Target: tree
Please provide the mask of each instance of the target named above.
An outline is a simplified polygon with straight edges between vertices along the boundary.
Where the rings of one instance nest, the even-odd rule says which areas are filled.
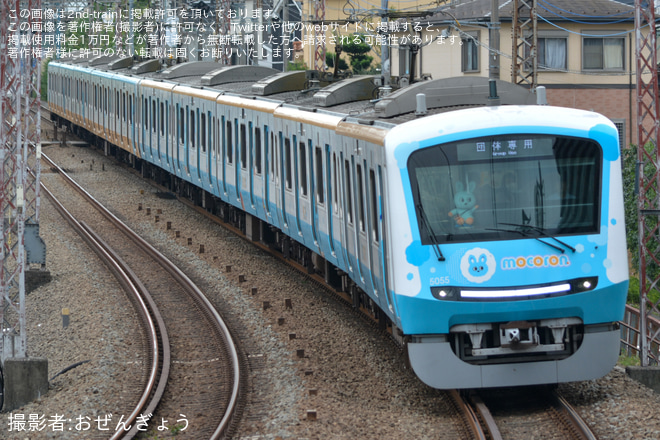
[[[343,51],[349,55],[351,68],[355,74],[360,74],[369,71],[374,57],[365,54],[371,51],[371,46],[365,42],[363,35],[356,35],[351,38],[342,38],[342,45]]]
[[[335,64],[335,62],[336,54],[332,52],[326,52],[326,65],[331,68],[334,68]],[[345,60],[339,56],[338,61],[338,66],[339,70],[347,70],[349,67]]]

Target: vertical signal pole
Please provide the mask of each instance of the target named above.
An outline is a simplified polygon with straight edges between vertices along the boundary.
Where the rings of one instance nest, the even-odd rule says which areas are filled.
[[[23,208],[22,155],[17,141],[20,116],[20,81],[18,69],[18,60],[9,55],[10,37],[19,37],[17,21],[18,3],[10,0],[2,0],[0,4],[0,108],[2,112],[2,119],[0,123],[0,162],[2,162],[0,203],[3,225],[3,232],[0,244],[1,248],[0,257],[0,322],[2,332],[0,356],[3,364],[6,359],[14,357],[25,357],[26,340],[24,331],[25,321],[23,298],[25,294],[23,236],[24,228]]]
[[[658,244],[660,209],[660,174],[659,170],[660,158],[658,147],[659,123],[658,90],[656,36],[656,29],[653,2],[635,0],[635,15],[636,67],[636,79],[638,143],[637,151],[639,172],[638,219],[640,273],[640,335],[641,343],[640,360],[642,366],[649,366],[650,342],[657,334],[649,334],[648,317],[659,312],[658,304],[650,302],[648,295],[651,289],[659,289],[660,275],[657,271],[647,271],[648,267],[652,265],[660,266],[660,256],[653,253]],[[641,30],[647,26],[646,35]]]
[[[2,213],[3,227],[0,243],[0,324],[2,328],[2,337],[0,341],[0,359],[3,363],[10,358],[26,358],[25,275],[31,261],[25,246],[26,232],[32,231],[28,236],[38,239],[40,162],[41,149],[40,124],[41,16],[32,12],[41,10],[41,0],[18,1],[2,0],[0,4],[0,108],[2,115],[0,126],[0,209]]]
[[[314,0],[314,23],[319,26],[314,28],[315,45],[314,62],[313,69],[319,71],[324,71],[325,69],[326,46],[325,37],[326,37],[325,32],[321,29],[325,19],[325,0]]]
[[[219,47],[221,50],[220,60],[222,65],[230,65],[231,60],[231,56],[230,56],[232,48],[231,41],[231,0],[219,0],[220,11],[219,18],[219,23],[217,30],[220,36],[223,40]]]
[[[511,82],[515,84],[528,85],[531,91],[535,91],[538,84],[537,77],[538,60],[537,53],[537,15],[536,0],[513,0],[512,41],[512,73]]]

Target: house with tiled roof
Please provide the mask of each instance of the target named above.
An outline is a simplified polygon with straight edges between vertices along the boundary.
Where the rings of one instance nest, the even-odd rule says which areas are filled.
[[[537,0],[538,85],[546,86],[548,104],[596,111],[610,118],[619,128],[623,146],[636,141],[636,119],[634,6],[621,1],[607,0]],[[489,29],[498,27],[491,24],[493,0],[466,0],[441,5],[431,17],[401,21],[395,27],[396,32],[391,40],[391,74],[396,77],[408,77],[412,81],[428,78],[436,79],[459,76],[498,77],[503,80],[517,82],[512,76],[512,32],[513,2],[509,0],[498,0],[499,30],[499,49],[491,46],[491,38],[497,44]]]

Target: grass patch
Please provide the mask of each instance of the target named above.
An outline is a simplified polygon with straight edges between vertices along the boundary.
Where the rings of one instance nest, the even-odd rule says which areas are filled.
[[[633,366],[640,366],[640,360],[639,356],[630,356],[620,355],[617,364],[622,367]]]

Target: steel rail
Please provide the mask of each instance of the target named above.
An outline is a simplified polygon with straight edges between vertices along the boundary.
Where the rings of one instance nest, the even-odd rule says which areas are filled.
[[[490,439],[489,432],[485,431],[479,420],[477,413],[468,399],[457,390],[449,390],[448,393],[452,400],[454,401],[457,408],[461,414],[465,424],[474,438],[478,440],[486,440]]]
[[[122,287],[134,302],[137,310],[146,327],[150,346],[151,365],[146,385],[136,406],[127,418],[126,425],[131,426],[149,403],[156,387],[164,389],[169,373],[169,342],[163,342],[162,337],[167,341],[167,334],[162,318],[153,318],[153,300],[150,308],[148,304],[150,296],[145,287],[128,267],[107,244],[102,241],[88,226],[80,222],[68,211],[48,188],[41,182],[42,189],[51,200],[58,211],[113,273]],[[111,438],[111,440],[122,438],[128,439],[133,437],[135,433],[130,436],[126,432],[118,431]],[[167,349],[161,349],[161,345]],[[167,352],[166,356],[162,355]]]
[[[598,440],[598,438],[589,427],[586,422],[581,418],[577,412],[562,396],[555,392],[554,391],[554,396],[556,399],[557,405],[564,414],[566,418],[570,421],[571,425],[576,429],[578,434],[582,440]]]
[[[137,245],[154,259],[179,282],[206,315],[211,317],[210,322],[218,331],[222,337],[231,360],[232,368],[232,391],[227,404],[227,410],[210,438],[214,440],[223,436],[228,429],[239,406],[239,398],[241,390],[241,372],[238,351],[228,328],[224,321],[215,308],[189,277],[161,253],[128,227],[119,219],[101,204],[46,155],[42,154],[45,160],[61,174],[87,199],[109,220],[116,225]]]

